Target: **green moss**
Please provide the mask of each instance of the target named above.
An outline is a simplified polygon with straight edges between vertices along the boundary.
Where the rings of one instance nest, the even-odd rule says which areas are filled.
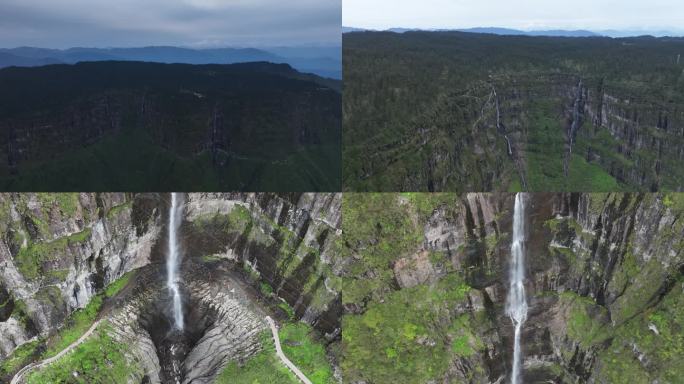
[[[662,195],[662,202],[666,207],[671,209],[677,213],[681,213],[684,212],[684,193],[667,193]]]
[[[681,329],[684,322],[684,293],[678,287],[684,284],[684,279],[680,278],[677,283],[677,288],[671,290],[656,307],[638,314],[616,328],[615,336],[610,346],[599,354],[598,377],[608,382],[619,382],[650,383],[656,381],[671,383],[679,382],[684,375],[684,366],[680,363],[684,358],[684,334]],[[635,348],[648,359],[649,366],[645,367],[639,360]]]
[[[125,211],[127,211],[132,207],[133,201],[133,199],[122,204],[114,206],[109,209],[106,214],[107,218],[112,218],[117,216],[121,213]]]
[[[261,293],[267,296],[271,295],[273,292],[273,288],[267,283],[261,282],[259,286],[260,288]]]
[[[295,317],[295,312],[293,308],[286,302],[281,300],[278,306],[280,308],[287,314],[289,319],[293,320]]]
[[[580,343],[584,348],[588,348],[594,345],[602,343],[609,339],[612,335],[612,330],[609,324],[609,320],[608,311],[603,307],[596,304],[592,299],[575,294],[571,292],[565,292],[560,295],[562,305],[568,309],[567,324],[567,333],[570,338]]]
[[[211,263],[219,261],[224,260],[224,258],[220,256],[216,255],[205,255],[201,257],[202,261],[206,263]]]
[[[129,283],[130,279],[135,273],[135,271],[129,271],[116,280],[111,283],[105,288],[104,293],[105,297],[113,297],[118,293]]]
[[[79,204],[79,193],[38,193],[36,194],[44,209],[49,208],[56,205],[65,217],[72,217],[77,211]]]

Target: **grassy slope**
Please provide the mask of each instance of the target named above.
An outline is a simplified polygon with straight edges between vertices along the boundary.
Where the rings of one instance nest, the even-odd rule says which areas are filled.
[[[314,337],[311,327],[303,323],[284,323],[279,332],[280,340],[283,352],[314,384],[331,384],[335,382],[332,376],[332,370],[326,358],[324,346]],[[288,384],[298,384],[299,380],[289,370],[276,355],[275,348],[269,329],[261,335],[262,349],[258,354],[241,364],[233,361],[223,370],[216,380],[216,384],[265,384],[269,383]]]
[[[55,355],[75,341],[94,323],[102,307],[103,300],[114,296],[127,284],[133,272],[129,272],[107,286],[103,292],[93,297],[85,308],[73,312],[65,322],[65,326],[47,339],[39,339],[21,346],[11,355],[0,364],[0,377],[13,373],[31,362],[45,359]],[[64,363],[70,365],[76,364],[76,362]],[[112,349],[116,346],[111,345]]]
[[[137,366],[126,357],[127,346],[112,339],[107,333],[106,326],[100,325],[95,333],[71,352],[47,367],[31,373],[27,378],[27,384],[64,383],[109,383],[113,384],[126,382],[138,370]]]

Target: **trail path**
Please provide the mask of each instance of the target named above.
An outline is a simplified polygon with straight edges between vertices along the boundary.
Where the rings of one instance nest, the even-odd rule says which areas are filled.
[[[281,347],[278,334],[278,329],[274,321],[270,316],[266,316],[266,319],[271,329],[275,344],[276,348],[276,354],[283,362],[303,383],[308,384],[313,384],[284,354]]]
[[[41,361],[30,364],[21,369],[13,378],[11,381],[11,384],[18,384],[22,383],[22,378],[29,372],[34,369],[46,366],[56,361],[65,355],[85,341],[95,330],[102,320],[98,320],[91,325],[91,326],[80,338],[58,353],[54,356]]]

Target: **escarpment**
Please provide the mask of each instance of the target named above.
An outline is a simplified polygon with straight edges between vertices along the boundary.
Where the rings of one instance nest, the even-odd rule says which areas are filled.
[[[366,32],[345,34],[345,123],[343,151],[351,161],[344,168],[345,188],[349,190],[492,191],[520,190],[525,191],[680,191],[684,185],[684,175],[678,165],[683,159],[684,110],[682,66],[674,60],[684,44],[681,39],[596,39],[498,36],[451,32],[412,32],[400,34]],[[387,56],[395,57],[402,67],[383,62]]]
[[[224,65],[195,65],[130,62],[84,62],[72,65],[57,65],[34,68],[7,68],[0,70],[0,82],[3,90],[0,94],[0,156],[0,180],[8,190],[221,190],[280,190],[266,187],[255,188],[266,174],[290,173],[290,184],[302,186],[284,190],[334,190],[339,172],[325,160],[313,167],[306,155],[325,158],[332,148],[339,148],[340,119],[340,96],[335,81],[300,73],[285,64],[251,63]],[[298,179],[295,173],[305,169],[314,176],[309,179]],[[139,169],[142,177],[129,173],[132,168]],[[170,180],[174,188],[159,187]],[[78,164],[90,164],[88,168],[79,168]]]
[[[390,193],[372,202],[385,208],[363,216],[371,200],[354,195],[343,206],[343,229],[351,228],[349,257],[341,273],[345,280],[343,326],[344,353],[341,365],[349,383],[385,382],[402,377],[403,382],[502,382],[510,380],[514,326],[506,314],[512,234],[514,194],[495,193],[487,194],[419,194],[409,197]],[[527,193],[524,287],[529,310],[521,331],[522,383],[556,383],[677,382],[682,373],[676,361],[682,357],[681,308],[684,261],[680,247],[684,234],[682,197],[678,194],[586,193]],[[354,231],[362,216],[370,223]],[[401,243],[393,233],[400,233]]]

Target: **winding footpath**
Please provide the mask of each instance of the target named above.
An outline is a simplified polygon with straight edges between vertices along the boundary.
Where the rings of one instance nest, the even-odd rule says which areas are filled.
[[[270,316],[266,316],[266,320],[269,324],[274,340],[276,348],[276,354],[287,367],[305,384],[313,384],[283,353],[279,339],[278,333],[278,329],[274,321]]]
[[[91,325],[91,326],[80,338],[58,353],[54,356],[35,363],[31,363],[23,368],[15,374],[10,383],[13,384],[19,384],[23,383],[22,379],[32,370],[47,366],[64,356],[85,341],[95,331],[102,320],[98,320]],[[305,384],[312,384],[312,382],[305,376],[303,372],[288,359],[283,352],[281,346],[278,333],[278,329],[274,321],[270,316],[266,316],[266,320],[270,326],[276,349],[276,354],[285,365]]]
[[[38,368],[46,366],[56,361],[65,355],[85,341],[95,330],[102,320],[96,320],[91,326],[80,338],[58,353],[54,356],[46,359],[39,362],[29,364],[23,368],[15,374],[10,383],[13,384],[18,384],[22,383],[22,377],[32,370]]]

